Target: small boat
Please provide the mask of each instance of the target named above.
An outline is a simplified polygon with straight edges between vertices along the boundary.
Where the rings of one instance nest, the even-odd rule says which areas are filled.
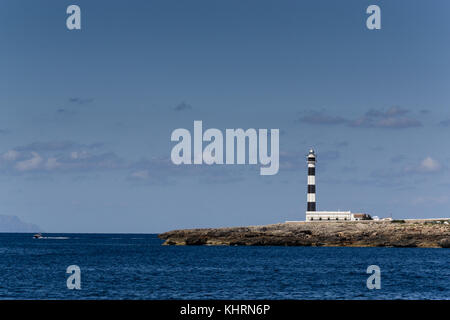
[[[39,239],[43,238],[42,234],[40,233],[36,233],[38,234],[34,234],[33,237],[35,239]]]

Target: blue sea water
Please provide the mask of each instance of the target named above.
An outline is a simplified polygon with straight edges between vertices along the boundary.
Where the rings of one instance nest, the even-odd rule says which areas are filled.
[[[0,234],[0,299],[450,299],[450,249],[395,248],[340,248],[318,247],[236,247],[191,246],[187,247],[161,246],[161,241],[153,234],[50,234],[48,239],[33,239],[31,234],[5,234]],[[67,276],[66,269],[69,265],[78,265],[81,270],[81,290],[68,290],[66,284]],[[366,272],[368,265],[378,265],[381,270],[381,290],[367,290],[366,281],[369,276]]]

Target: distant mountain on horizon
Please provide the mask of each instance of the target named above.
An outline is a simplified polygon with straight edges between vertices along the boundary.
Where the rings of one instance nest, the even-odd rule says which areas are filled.
[[[33,232],[42,232],[42,229],[38,226],[32,223],[25,222],[20,219],[19,217],[11,215],[1,215],[0,213],[0,232],[24,232],[24,233],[28,232],[32,233]]]

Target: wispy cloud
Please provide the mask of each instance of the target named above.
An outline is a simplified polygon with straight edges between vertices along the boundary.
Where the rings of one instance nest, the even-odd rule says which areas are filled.
[[[24,145],[15,147],[0,154],[0,172],[18,175],[34,176],[34,174],[45,175],[64,173],[82,173],[117,170],[127,174],[126,180],[136,184],[150,185],[154,184],[159,185],[172,184],[184,178],[195,178],[201,183],[216,184],[231,183],[243,180],[243,171],[250,170],[241,166],[174,165],[169,157],[156,157],[135,161],[127,160],[110,151],[105,151],[103,143],[82,144],[71,141],[49,141],[43,142],[39,141]]]
[[[372,171],[371,176],[372,178],[392,181],[412,177],[420,177],[424,178],[428,175],[432,174],[436,174],[441,172],[446,169],[439,161],[429,156],[415,163],[411,163],[400,166],[393,168],[379,169]],[[404,162],[404,160],[401,161]]]
[[[88,104],[94,101],[94,99],[92,98],[85,98],[75,97],[71,97],[70,99],[69,97],[69,102],[73,104],[84,105],[84,104]]]
[[[443,120],[439,122],[439,125],[445,127],[450,127],[450,119],[445,119],[447,120]]]
[[[307,111],[307,113],[301,116],[298,120],[298,122],[301,122],[316,125],[336,125],[348,123],[348,120],[344,118],[339,116],[335,116],[327,114],[323,110],[321,111]]]
[[[49,142],[36,142],[23,146],[16,147],[5,152],[0,155],[0,168],[4,171],[14,173],[36,173],[34,172],[44,173],[81,171],[92,170],[103,170],[124,168],[127,166],[125,161],[120,158],[113,152],[102,152],[98,149],[103,145],[101,143],[85,144],[81,144],[70,141],[51,141]]]
[[[100,142],[97,142],[89,144],[82,144],[78,143],[68,140],[56,140],[54,141],[43,141],[45,142],[39,141],[33,142],[29,144],[21,146],[18,146],[13,149],[16,151],[24,151],[37,152],[41,153],[44,152],[61,151],[81,149],[94,149],[103,147],[104,144]]]
[[[191,110],[192,108],[193,107],[189,104],[185,102],[181,102],[181,103],[174,107],[174,111],[178,112],[183,111]]]
[[[31,152],[31,157],[28,159],[20,161],[14,164],[14,168],[19,171],[21,172],[25,171],[29,171],[38,169],[42,164],[44,160],[43,159],[40,155],[35,152]]]
[[[299,122],[306,123],[313,125],[345,125],[351,127],[380,128],[402,129],[406,128],[419,127],[423,124],[418,120],[410,115],[411,113],[409,110],[395,106],[385,109],[371,109],[362,116],[355,119],[348,119],[341,116],[337,116],[328,114],[323,110],[321,111],[310,111],[298,119]]]
[[[439,172],[443,169],[443,165],[438,161],[428,156],[419,163],[420,164],[405,167],[404,170],[405,173],[424,173],[426,174],[431,173],[435,173]]]
[[[390,161],[393,163],[401,162],[405,160],[406,158],[406,156],[404,155],[397,155],[392,157],[391,156]]]
[[[45,169],[48,170],[70,171],[103,170],[123,169],[127,167],[127,163],[114,153],[112,152],[106,152],[98,154],[93,154],[83,151],[79,152],[71,152],[69,156],[52,157],[48,158],[45,164]]]
[[[153,158],[149,159],[144,158],[138,161],[131,166],[130,171],[128,175],[127,180],[133,183],[140,184],[169,184],[171,177],[175,174],[177,167],[172,168],[170,158],[158,157]]]
[[[71,97],[62,105],[56,109],[55,114],[59,117],[68,117],[76,115],[80,112],[81,106],[90,104],[94,102],[94,100],[95,99],[91,98]]]
[[[56,114],[59,116],[64,116],[75,115],[76,113],[76,111],[68,109],[69,108],[59,108],[56,110]]]
[[[182,165],[174,165],[169,157],[154,157],[150,159],[143,159],[131,165],[129,174],[127,180],[134,183],[141,184],[157,185],[162,184],[172,184],[183,178],[194,178],[201,183],[216,184],[232,183],[244,180],[243,174],[246,169],[241,166],[234,166]]]
[[[364,127],[387,128],[396,128],[400,129],[403,128],[418,127],[422,125],[420,121],[409,116],[410,111],[399,107],[394,106],[386,110],[370,110],[363,116],[357,119],[350,122],[349,125],[355,127]]]

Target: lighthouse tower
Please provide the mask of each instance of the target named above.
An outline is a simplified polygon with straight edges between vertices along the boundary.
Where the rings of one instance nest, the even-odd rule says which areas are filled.
[[[366,213],[353,213],[350,211],[317,211],[316,204],[315,170],[316,162],[316,155],[314,150],[311,148],[307,156],[308,171],[307,182],[307,200],[306,221],[325,221],[329,222],[344,221],[372,220],[371,216]],[[286,221],[289,222],[297,222],[295,221]]]
[[[347,221],[366,220],[370,220],[372,219],[370,215],[365,213],[351,213],[351,211],[316,211],[316,196],[315,177],[316,155],[313,149],[310,149],[307,158],[308,169],[307,186],[307,200],[306,221]]]
[[[316,199],[315,195],[316,191],[315,184],[315,169],[316,157],[315,153],[313,149],[310,149],[309,153],[307,157],[308,168],[307,189],[307,212],[315,212],[316,210]]]

